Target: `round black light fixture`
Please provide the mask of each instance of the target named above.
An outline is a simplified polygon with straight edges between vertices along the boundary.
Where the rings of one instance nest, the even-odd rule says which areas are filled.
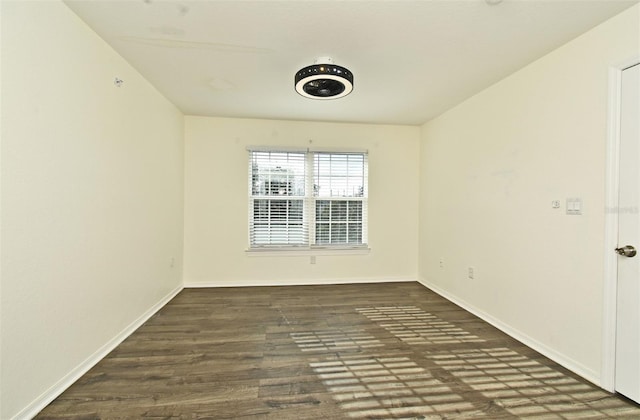
[[[353,89],[353,74],[346,68],[333,64],[333,60],[328,57],[321,57],[316,60],[315,64],[304,68],[298,71],[295,76],[295,89],[302,96],[313,99],[335,99],[343,97],[349,94]]]

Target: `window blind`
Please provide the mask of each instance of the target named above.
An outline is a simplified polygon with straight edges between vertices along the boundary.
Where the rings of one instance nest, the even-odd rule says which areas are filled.
[[[323,152],[314,154],[313,159],[314,164],[315,236],[315,245],[359,245],[366,244],[366,178],[366,154],[360,153],[333,153]]]
[[[306,154],[297,152],[285,152],[255,151],[250,153],[250,170],[251,190],[249,227],[251,247],[288,246],[303,246],[308,244],[308,222],[305,216],[306,168]]]
[[[367,190],[368,166],[366,153],[295,151],[261,149],[249,151],[250,206],[249,211],[249,242],[252,249],[266,248],[319,247],[367,247]]]

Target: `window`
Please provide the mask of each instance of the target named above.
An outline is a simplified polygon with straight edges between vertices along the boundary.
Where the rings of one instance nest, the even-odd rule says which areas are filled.
[[[358,245],[363,244],[363,208],[365,188],[365,154],[313,153],[313,163],[315,210],[315,245],[322,245],[327,244],[334,245],[341,244]]]
[[[279,152],[262,152],[256,151],[251,153],[251,182],[250,241],[251,247],[268,246],[297,246],[306,245],[308,236],[304,213],[306,185],[306,157],[304,153]]]
[[[287,151],[270,150],[249,150],[250,187],[249,230],[250,249],[333,248],[356,248],[367,247],[367,154],[362,152]]]

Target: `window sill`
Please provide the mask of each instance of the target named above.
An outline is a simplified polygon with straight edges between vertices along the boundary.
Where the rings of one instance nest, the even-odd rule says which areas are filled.
[[[367,247],[345,248],[304,248],[298,249],[294,248],[268,249],[249,249],[245,250],[245,255],[252,257],[285,257],[308,256],[335,256],[358,255],[366,255],[370,253],[371,249]]]

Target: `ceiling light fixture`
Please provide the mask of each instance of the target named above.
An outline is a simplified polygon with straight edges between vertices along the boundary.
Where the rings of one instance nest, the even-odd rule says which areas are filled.
[[[350,70],[334,64],[332,58],[328,57],[321,57],[315,60],[315,64],[306,67],[298,71],[295,76],[295,89],[302,96],[313,99],[335,99],[343,97],[349,94],[353,89],[353,75]]]

